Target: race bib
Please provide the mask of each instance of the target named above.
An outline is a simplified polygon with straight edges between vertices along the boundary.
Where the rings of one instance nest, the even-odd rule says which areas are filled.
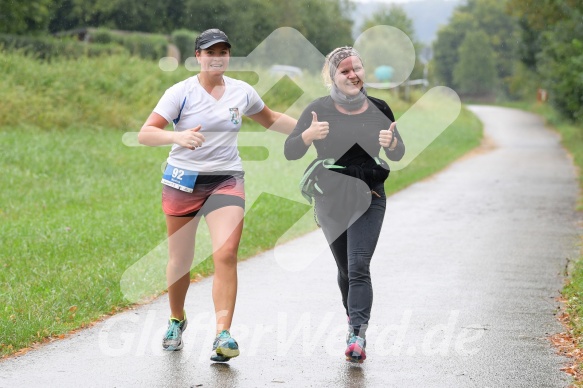
[[[174,167],[168,164],[163,174],[161,182],[163,184],[185,192],[192,193],[194,188],[195,183],[199,172]]]

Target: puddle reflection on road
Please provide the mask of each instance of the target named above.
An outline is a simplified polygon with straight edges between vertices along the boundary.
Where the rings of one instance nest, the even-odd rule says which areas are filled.
[[[213,363],[210,365],[212,377],[211,381],[215,382],[215,386],[220,387],[233,387],[238,385],[238,371],[230,365],[225,363]]]

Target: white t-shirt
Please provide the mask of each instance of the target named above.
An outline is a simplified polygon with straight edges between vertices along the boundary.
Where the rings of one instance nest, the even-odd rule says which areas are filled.
[[[192,150],[174,144],[167,160],[169,164],[175,167],[201,172],[228,171],[242,171],[242,166],[237,147],[237,136],[241,127],[242,115],[252,115],[260,112],[264,107],[264,103],[254,89],[245,82],[224,76],[225,88],[223,96],[218,100],[211,96],[200,84],[197,76],[193,76],[168,88],[153,111],[162,116],[169,122],[173,122],[175,132],[192,129],[202,124],[200,131],[206,139],[202,146]]]

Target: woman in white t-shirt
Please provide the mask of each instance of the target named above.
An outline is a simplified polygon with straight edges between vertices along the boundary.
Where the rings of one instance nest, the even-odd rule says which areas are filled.
[[[284,114],[270,110],[251,86],[244,82],[224,75],[229,63],[231,46],[225,33],[217,29],[209,29],[200,34],[195,41],[195,56],[201,67],[200,73],[174,85],[167,90],[140,130],[139,143],[150,146],[172,145],[163,179],[162,206],[165,214],[169,239],[169,260],[166,272],[171,315],[166,333],[163,339],[163,349],[178,350],[183,347],[182,332],[186,329],[187,321],[184,309],[185,298],[190,282],[190,268],[194,256],[195,236],[200,217],[205,216],[211,237],[215,270],[212,293],[216,316],[217,335],[214,342],[211,360],[223,362],[239,355],[238,345],[229,333],[234,311],[237,289],[237,253],[243,227],[244,205],[244,174],[237,148],[237,135],[241,127],[243,114],[267,128],[289,134],[296,125],[296,120]],[[175,131],[163,130],[171,121]]]

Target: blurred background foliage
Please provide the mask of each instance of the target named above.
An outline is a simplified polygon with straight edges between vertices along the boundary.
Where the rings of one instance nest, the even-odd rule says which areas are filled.
[[[407,3],[387,5],[379,3],[374,12],[363,17],[362,10],[372,5],[348,0],[250,0],[243,2],[231,0],[177,0],[170,2],[146,0],[30,0],[23,2],[3,0],[0,4],[0,44],[6,49],[16,48],[42,58],[108,55],[124,52],[152,59],[181,53],[183,59],[193,54],[193,40],[198,32],[214,27],[222,28],[232,39],[234,56],[247,56],[277,28],[294,27],[323,54],[336,47],[353,43],[355,35],[376,25],[389,25],[399,28],[411,38],[418,56],[411,78],[429,78],[432,84],[451,86],[463,97],[475,100],[496,101],[533,99],[539,89],[545,89],[551,103],[565,117],[571,120],[582,120],[583,114],[583,2],[576,0],[538,0],[535,7],[532,0],[459,0],[447,23],[442,25],[431,44],[419,41],[415,29],[416,18],[426,18],[418,10],[406,12]],[[418,0],[435,10],[446,5],[442,2]]]

